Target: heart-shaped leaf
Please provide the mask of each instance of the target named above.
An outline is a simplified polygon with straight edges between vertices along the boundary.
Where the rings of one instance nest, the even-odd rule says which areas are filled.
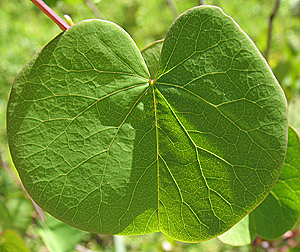
[[[288,136],[288,144],[286,158],[278,181],[268,196],[257,208],[231,229],[219,237],[222,242],[234,246],[240,246],[250,244],[254,239],[256,234],[265,239],[271,240],[279,237],[289,230],[292,229],[299,219],[300,215],[300,141],[298,133],[291,127],[289,127]]]
[[[127,33],[119,27],[109,22],[96,20],[85,21],[75,25],[52,41],[28,63],[18,76],[12,90],[8,108],[8,138],[13,159],[25,187],[36,202],[54,216],[73,226],[93,232],[132,235],[160,231],[178,240],[193,242],[205,240],[225,232],[259,204],[267,195],[279,176],[285,153],[287,121],[285,97],[273,74],[253,43],[231,18],[227,16],[218,8],[210,6],[202,6],[190,10],[181,15],[171,26],[165,39],[155,80],[151,80],[145,63],[137,47]]]

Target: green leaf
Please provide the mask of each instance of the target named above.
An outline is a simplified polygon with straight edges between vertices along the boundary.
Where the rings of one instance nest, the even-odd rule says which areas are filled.
[[[154,80],[158,64],[160,55],[163,44],[163,40],[159,40],[151,44],[142,50],[141,49],[141,53],[149,70],[149,72],[152,80],[153,78]]]
[[[250,244],[254,239],[256,234],[265,239],[270,240],[278,238],[293,227],[299,219],[300,215],[300,140],[296,131],[291,127],[289,127],[287,153],[280,177],[272,190],[266,199],[257,208],[231,229],[218,238],[225,243],[234,246],[240,246]],[[245,236],[240,234],[252,234]],[[233,238],[239,238],[238,241]]]
[[[2,249],[0,246],[1,252],[30,252],[30,251],[26,245],[23,240],[15,231],[11,229],[6,229],[3,236],[1,239],[2,243]]]
[[[256,231],[259,236],[265,239],[275,239],[279,237],[287,231],[293,228],[293,227],[300,217],[300,141],[297,132],[291,127],[289,127],[288,142],[287,151],[285,160],[280,177],[272,190],[264,202],[260,205],[251,213],[255,221]]]
[[[229,17],[224,15],[218,8],[201,8],[190,9],[174,22],[167,35],[162,50],[156,80],[157,106],[159,139],[160,175],[160,206],[163,210],[159,217],[161,221],[171,223],[166,227],[161,227],[162,231],[170,235],[175,234],[190,235],[192,240],[199,236],[204,239],[225,230],[261,202],[273,186],[279,175],[285,152],[286,132],[286,110],[284,96],[270,69],[252,42]],[[183,217],[178,220],[179,213]]]
[[[11,153],[24,185],[36,203],[53,215],[73,226],[92,232],[116,234],[122,232],[137,234],[158,231],[157,208],[157,189],[156,142],[152,91],[149,91],[149,74],[139,50],[127,33],[113,23],[99,20],[91,20],[76,24],[67,31],[56,38],[31,60],[16,79],[11,95],[8,111],[8,128]]]
[[[69,252],[74,251],[75,244],[79,243],[84,233],[83,232],[68,225],[56,219],[50,215],[46,215],[46,222],[39,221],[40,225],[38,228],[38,232],[45,244],[47,248],[50,252]]]
[[[92,232],[128,235],[134,235],[160,231],[177,240],[195,242],[206,240],[226,231],[251,211],[265,198],[278,178],[285,154],[287,121],[285,97],[270,69],[252,42],[233,20],[216,7],[202,6],[190,10],[181,15],[170,27],[163,46],[156,77],[151,81],[144,59],[129,35],[113,23],[97,20],[86,21],[76,24],[53,40],[27,64],[16,79],[12,90],[8,107],[8,135],[11,154],[25,187],[34,200],[52,215],[75,227]]]
[[[299,114],[300,106],[300,96],[297,96],[289,102],[288,111],[289,109],[288,116],[289,124],[294,127],[297,131],[299,134],[300,130],[300,118]]]
[[[244,246],[250,244],[254,239],[256,235],[256,233],[254,232],[250,221],[249,218],[251,214],[250,214],[245,217],[239,222],[226,232],[218,237],[219,240],[223,243],[233,246]]]

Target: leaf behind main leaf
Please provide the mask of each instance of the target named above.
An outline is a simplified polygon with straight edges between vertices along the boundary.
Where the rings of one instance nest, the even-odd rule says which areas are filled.
[[[151,79],[154,79],[158,65],[160,54],[163,44],[163,40],[158,40],[148,46],[142,50],[141,51],[142,55],[149,70],[149,74],[150,72]]]
[[[299,115],[300,103],[300,97],[299,95],[295,97],[289,102],[288,111],[288,120],[290,125],[294,127],[297,131],[298,132],[300,132],[300,119]]]

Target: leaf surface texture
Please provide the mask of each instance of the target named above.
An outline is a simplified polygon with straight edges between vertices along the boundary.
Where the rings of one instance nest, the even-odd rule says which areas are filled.
[[[177,240],[195,242],[206,240],[226,231],[251,211],[265,198],[278,178],[285,154],[287,125],[286,114],[286,102],[282,91],[268,66],[253,43],[231,18],[214,6],[192,8],[180,16],[171,26],[164,41],[154,81],[152,81],[145,62],[135,43],[124,30],[112,23],[98,20],[91,20],[78,23],[54,39],[26,65],[17,78],[11,93],[8,109],[8,136],[12,155],[25,187],[35,201],[51,214],[71,225],[91,232],[133,235],[160,231]]]

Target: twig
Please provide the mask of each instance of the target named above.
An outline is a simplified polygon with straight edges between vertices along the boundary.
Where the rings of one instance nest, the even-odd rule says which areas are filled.
[[[205,5],[204,0],[199,0],[199,5]]]
[[[90,0],[85,0],[85,4],[87,5],[97,18],[101,19],[105,19],[105,18],[97,6]]]
[[[11,167],[5,162],[3,161],[2,156],[0,151],[0,164],[13,179],[23,192],[25,192],[25,193],[31,201],[37,213],[43,222],[44,222],[46,218],[45,219],[45,214],[41,208],[36,204],[27,192],[22,184],[19,179],[13,171]]]
[[[123,242],[123,238],[122,236],[118,236],[114,235],[113,238],[114,242],[114,246],[115,252],[126,252],[126,248]]]
[[[68,30],[71,27],[61,18],[45,3],[41,0],[30,0],[41,10],[49,17],[64,31]]]
[[[267,46],[266,50],[265,55],[266,60],[268,61],[270,49],[271,43],[272,32],[273,24],[273,20],[276,14],[279,7],[280,0],[276,0],[272,14],[270,15],[269,22],[268,35],[267,42]]]
[[[171,0],[166,0],[166,1],[168,5],[171,10],[174,17],[175,18],[179,15],[178,11],[173,1]]]

